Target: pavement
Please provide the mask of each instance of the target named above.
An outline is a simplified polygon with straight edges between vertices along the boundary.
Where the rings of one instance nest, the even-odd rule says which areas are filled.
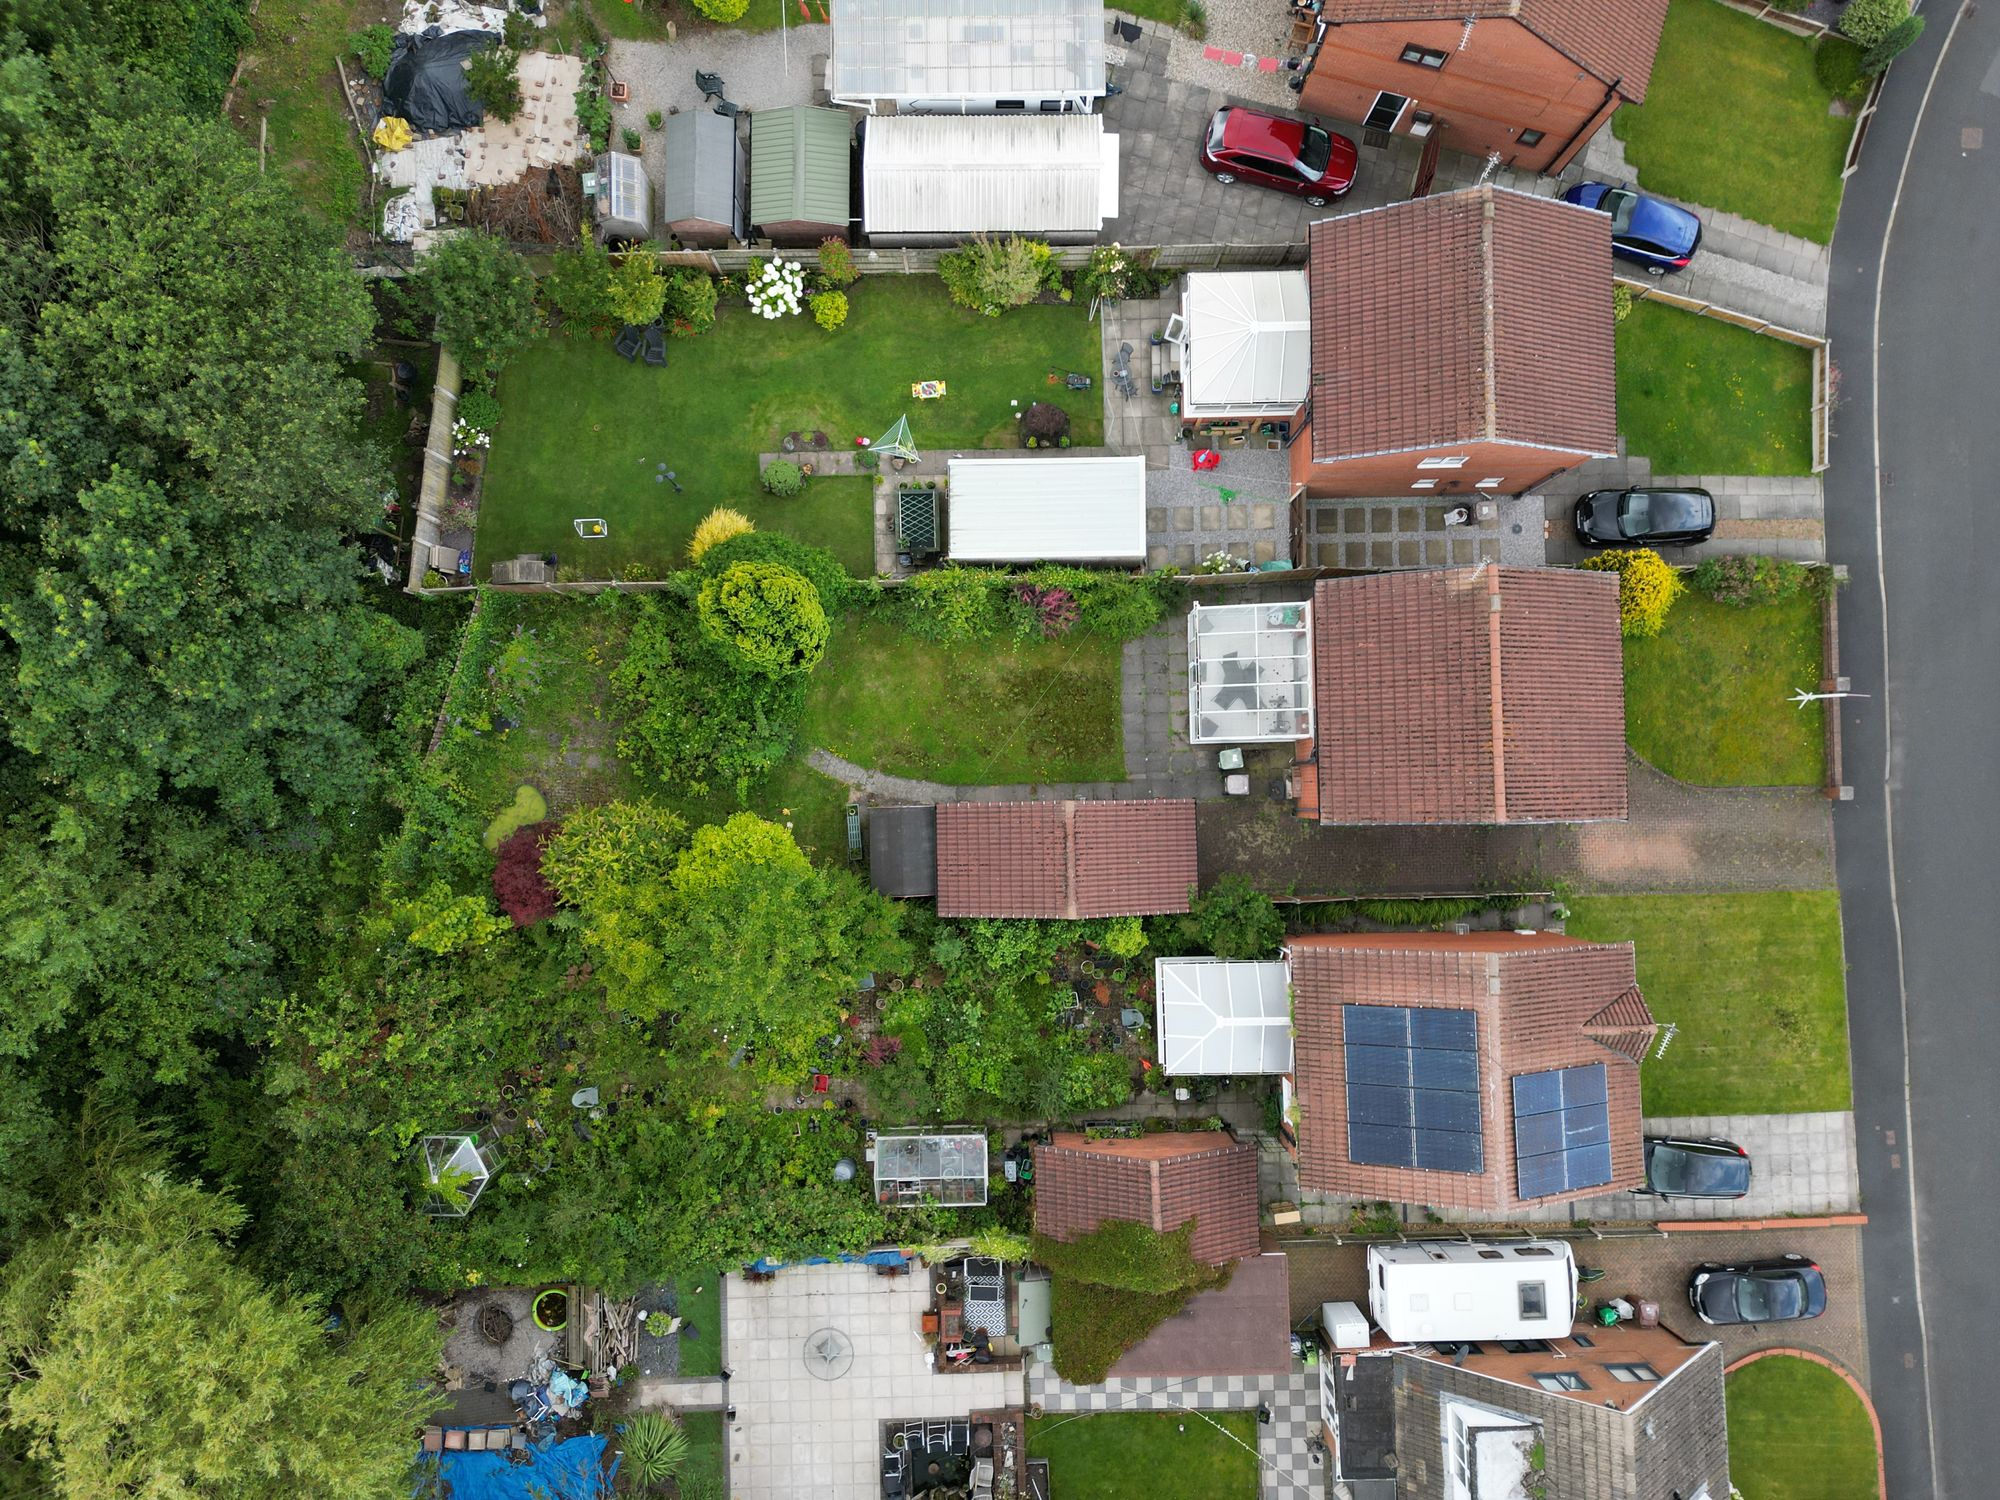
[[[1877,1383],[1890,1496],[1989,1496],[2000,1468],[2000,1425],[1992,1421],[1988,1333],[1976,1311],[1991,1303],[1990,1247],[2000,1235],[2000,1166],[1985,1145],[2000,1136],[2000,1091],[1994,1088],[1993,978],[2000,960],[1990,878],[2000,821],[1990,770],[2000,711],[1988,690],[2000,641],[2000,600],[1984,550],[1966,544],[1985,512],[1969,480],[2000,459],[1990,393],[2000,379],[2000,301],[1978,290],[1973,267],[2000,227],[2000,8],[1930,4],[1925,35],[1892,69],[1858,174],[1850,179],[1834,247],[1829,323],[1842,377],[1825,503],[1829,552],[1853,568],[1842,606],[1843,669],[1869,697],[1841,704],[1845,762],[1855,797],[1835,812],[1849,971],[1850,1025],[1861,1184],[1866,1199],[1870,1359],[1895,1377]]]
[[[1793,1347],[1823,1355],[1855,1375],[1877,1400],[1899,1381],[1872,1382],[1862,1303],[1852,1290],[1862,1285],[1863,1231],[1851,1225],[1717,1232],[1636,1233],[1598,1238],[1570,1236],[1579,1265],[1603,1268],[1608,1274],[1589,1288],[1593,1301],[1617,1297],[1658,1302],[1662,1324],[1689,1342],[1718,1342],[1728,1362],[1766,1347]],[[1818,1319],[1758,1325],[1717,1327],[1701,1323],[1688,1305],[1685,1288],[1693,1271],[1704,1262],[1731,1263],[1770,1258],[1786,1253],[1806,1254],[1821,1267],[1829,1288],[1828,1310]],[[1287,1239],[1279,1243],[1289,1261],[1292,1316],[1296,1322],[1315,1316],[1324,1300],[1351,1301],[1366,1309],[1365,1245],[1352,1242],[1339,1246],[1322,1240]],[[1892,1488],[1889,1494],[1897,1500],[1926,1493]]]

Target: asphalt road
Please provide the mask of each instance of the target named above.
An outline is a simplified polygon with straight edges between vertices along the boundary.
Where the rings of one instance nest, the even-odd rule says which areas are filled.
[[[2000,1420],[1995,1419],[1990,1323],[2000,1240],[2000,925],[1993,874],[2000,845],[2000,793],[1993,774],[2000,737],[2000,584],[1984,528],[1992,522],[1985,484],[2000,462],[2000,296],[1993,291],[1992,252],[2000,241],[2000,5],[1957,7],[1931,0],[1927,35],[1895,67],[1860,170],[1850,181],[1834,246],[1829,328],[1841,388],[1826,496],[1827,556],[1853,569],[1841,606],[1842,669],[1869,698],[1842,705],[1845,771],[1856,797],[1836,811],[1837,866],[1845,920],[1858,1150],[1867,1227],[1864,1249],[1872,1394],[1883,1421],[1889,1497],[1976,1497],[2000,1490]]]

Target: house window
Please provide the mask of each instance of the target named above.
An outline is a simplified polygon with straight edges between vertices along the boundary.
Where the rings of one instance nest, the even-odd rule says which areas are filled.
[[[1525,147],[1532,147],[1540,144],[1544,138],[1544,131],[1528,129],[1520,132],[1518,139],[1518,144]]]
[[[1497,489],[1504,481],[1499,477],[1483,478],[1476,482],[1475,489]]]
[[[1570,1372],[1533,1373],[1532,1378],[1542,1389],[1553,1392],[1568,1392],[1583,1391],[1590,1388],[1580,1375]]]
[[[1414,43],[1405,45],[1400,55],[1400,61],[1435,70],[1442,69],[1447,56],[1446,51],[1425,47]]]
[[[1518,1316],[1523,1319],[1542,1319],[1547,1317],[1546,1288],[1541,1281],[1526,1281],[1517,1283],[1518,1305]]]
[[[1645,1383],[1658,1381],[1660,1377],[1657,1371],[1648,1364],[1643,1362],[1607,1364],[1605,1368],[1620,1382],[1631,1383]]]
[[[1552,1352],[1552,1346],[1544,1340],[1502,1340],[1499,1345],[1505,1352],[1513,1354],[1522,1354]]]
[[[1410,488],[1417,491],[1431,490],[1436,487],[1437,481],[1433,479],[1426,479],[1413,482]]]
[[[1420,459],[1418,469],[1458,469],[1464,467],[1469,461],[1469,456],[1437,456]]]

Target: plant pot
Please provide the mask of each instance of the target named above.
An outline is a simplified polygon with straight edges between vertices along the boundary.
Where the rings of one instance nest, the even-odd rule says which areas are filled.
[[[569,1300],[567,1292],[557,1288],[548,1288],[537,1293],[532,1304],[533,1318],[536,1326],[546,1332],[559,1332],[566,1327],[569,1314]]]

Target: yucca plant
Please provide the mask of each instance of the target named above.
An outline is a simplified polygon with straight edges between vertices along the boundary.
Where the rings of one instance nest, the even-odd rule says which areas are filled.
[[[676,1475],[686,1461],[689,1445],[688,1433],[672,1418],[662,1412],[646,1411],[627,1419],[621,1451],[625,1467],[635,1485],[656,1485]]]

